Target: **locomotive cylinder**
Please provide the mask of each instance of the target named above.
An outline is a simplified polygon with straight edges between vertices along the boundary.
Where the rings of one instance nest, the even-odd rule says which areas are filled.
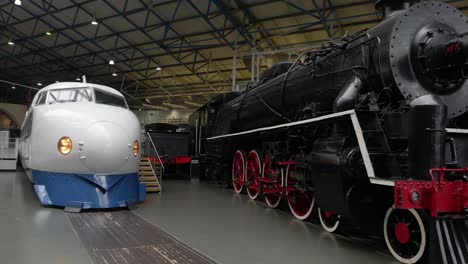
[[[429,171],[432,168],[437,168],[445,166],[445,132],[447,121],[447,108],[437,97],[431,96],[423,96],[413,101],[409,119],[409,140],[408,151],[409,177],[414,179],[425,180],[430,180]]]

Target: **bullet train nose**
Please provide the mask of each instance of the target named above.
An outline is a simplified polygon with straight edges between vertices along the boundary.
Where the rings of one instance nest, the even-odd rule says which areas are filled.
[[[111,173],[120,169],[129,159],[133,157],[131,152],[132,150],[131,140],[126,132],[121,127],[114,123],[106,121],[91,124],[87,129],[81,142],[78,142],[79,153],[81,162],[92,171],[96,173]]]

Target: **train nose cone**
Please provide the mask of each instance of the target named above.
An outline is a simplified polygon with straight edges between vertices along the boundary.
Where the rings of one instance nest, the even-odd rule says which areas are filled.
[[[128,134],[119,126],[111,122],[99,122],[90,125],[84,135],[82,142],[79,142],[80,159],[82,163],[92,171],[96,173],[110,173],[118,170],[127,162],[131,154],[129,145],[130,141]]]

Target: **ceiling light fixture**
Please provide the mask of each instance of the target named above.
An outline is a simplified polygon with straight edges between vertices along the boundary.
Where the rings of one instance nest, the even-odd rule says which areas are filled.
[[[114,65],[115,63],[113,59],[110,59],[109,61],[109,65]]]
[[[46,30],[45,35],[50,36],[52,35],[52,32],[51,31],[47,31]]]
[[[42,83],[40,82],[37,83],[38,86],[42,86]]]
[[[16,44],[11,40],[9,42],[8,40],[8,45],[11,45],[12,46]]]
[[[161,71],[163,69],[161,67],[157,67],[156,69],[157,71]]]
[[[11,89],[15,90],[17,88],[14,86],[12,86]]]
[[[91,22],[92,25],[98,25],[98,23],[95,18],[95,16]]]
[[[115,73],[112,73],[112,76],[115,76],[113,77],[117,76],[117,73],[113,72]]]
[[[19,6],[23,5],[22,4],[21,0],[15,0],[14,4]]]

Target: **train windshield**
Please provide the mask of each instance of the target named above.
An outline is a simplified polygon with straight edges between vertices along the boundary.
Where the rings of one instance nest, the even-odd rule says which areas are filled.
[[[48,103],[51,104],[59,103],[76,102],[92,102],[92,96],[91,89],[89,88],[71,88],[67,89],[63,89],[51,90],[49,92]]]
[[[94,89],[95,97],[95,102],[100,104],[104,104],[126,108],[128,107],[124,98],[120,96],[111,94],[98,89]]]

